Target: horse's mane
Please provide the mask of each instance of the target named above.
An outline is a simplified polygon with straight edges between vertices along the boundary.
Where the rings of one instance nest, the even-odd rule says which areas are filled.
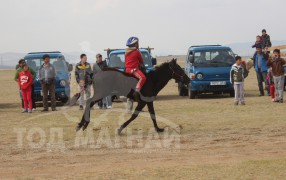
[[[158,71],[159,70],[163,68],[161,67],[164,67],[170,64],[168,63],[170,62],[165,62],[159,65],[154,67],[154,71]]]

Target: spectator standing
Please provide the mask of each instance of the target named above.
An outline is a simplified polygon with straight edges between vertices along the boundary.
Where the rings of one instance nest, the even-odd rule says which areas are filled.
[[[272,46],[272,44],[270,38],[270,37],[267,33],[265,29],[263,29],[262,32],[262,36],[263,46],[262,47],[266,52],[268,48]]]
[[[56,104],[55,91],[56,73],[54,66],[51,64],[50,63],[50,57],[49,55],[45,55],[43,56],[44,64],[40,67],[39,72],[39,77],[42,89],[43,99],[43,104],[44,110],[43,108],[42,112],[50,111],[48,109],[48,94],[50,95],[51,99],[51,105],[52,111],[56,111]]]
[[[15,74],[14,79],[17,83],[19,78],[19,73],[22,72],[24,65],[26,65],[26,63],[24,59],[20,59],[18,62],[18,67]],[[36,108],[36,106],[34,98],[34,84],[31,85],[32,90],[31,95],[32,103],[32,107],[34,111]],[[36,75],[35,71],[30,67],[28,65],[28,70],[31,74],[34,81]],[[24,109],[24,105],[23,98],[21,99],[22,103],[22,109]]]
[[[248,71],[247,71],[245,66],[242,64],[242,60],[240,56],[238,56],[234,59],[236,59],[236,63],[232,66],[230,73],[230,80],[234,87],[235,93],[235,98],[234,105],[236,105],[236,107],[239,103],[240,101],[241,105],[245,105],[244,92],[244,80],[247,76],[248,75]]]
[[[18,81],[19,87],[20,87],[22,92],[22,96],[24,107],[22,113],[29,112],[27,113],[32,113],[32,97],[31,99],[32,89],[33,79],[32,75],[29,70],[27,64],[25,64],[24,66],[23,64],[22,70],[18,75]]]
[[[105,68],[107,68],[107,64],[105,60],[104,62],[102,59],[102,55],[101,54],[97,54],[96,57],[96,62],[93,67],[93,74],[96,75],[98,71],[100,71],[104,69]],[[112,101],[111,96],[108,96],[102,99],[102,100],[98,102],[98,106],[100,109],[104,108],[111,109],[112,107]]]
[[[258,84],[259,89],[260,93],[259,97],[260,96],[264,96],[265,95],[264,92],[263,83],[264,81],[265,85],[268,95],[270,95],[269,87],[268,87],[266,78],[268,69],[268,67],[266,63],[269,57],[269,55],[266,51],[262,52],[262,48],[261,46],[257,46],[256,49],[256,54],[253,59],[254,61],[254,67],[256,72]]]
[[[275,100],[274,102],[278,102],[283,103],[283,97],[284,83],[285,75],[284,77],[285,72],[284,70],[285,60],[280,57],[280,50],[278,49],[273,50],[274,56],[273,58],[269,58],[268,62],[267,60],[267,65],[272,68],[272,71],[274,83],[276,95]]]
[[[80,62],[76,65],[75,70],[75,74],[76,80],[80,88],[80,93],[81,91],[79,102],[80,106],[80,110],[83,110],[84,97],[84,93],[86,95],[86,99],[89,99],[91,95],[91,90],[93,71],[92,73],[91,65],[87,62],[87,58],[86,54],[81,54],[80,57]]]

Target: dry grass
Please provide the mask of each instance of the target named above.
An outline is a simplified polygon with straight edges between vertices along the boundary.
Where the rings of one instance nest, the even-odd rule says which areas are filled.
[[[161,127],[169,126],[169,132],[176,132],[180,129],[180,150],[175,152],[169,152],[159,148],[136,153],[133,147],[127,147],[127,131],[123,131],[123,135],[119,137],[115,135],[115,129],[130,116],[125,113],[125,103],[114,103],[114,110],[92,110],[92,121],[88,129],[82,134],[91,133],[95,143],[90,142],[85,146],[76,147],[75,142],[79,135],[75,133],[74,129],[82,114],[77,107],[61,107],[58,112],[42,114],[39,110],[30,115],[21,113],[17,86],[13,79],[14,71],[0,71],[1,92],[0,111],[1,142],[0,147],[0,177],[5,179],[9,178],[30,179],[38,178],[53,179],[87,178],[108,179],[283,179],[286,175],[286,143],[285,139],[286,131],[285,104],[272,104],[270,97],[258,97],[258,90],[253,68],[246,82],[246,106],[233,107],[233,99],[225,95],[221,96],[205,95],[199,99],[191,100],[186,97],[178,97],[176,84],[172,80],[160,94],[155,103],[156,113]],[[23,148],[17,148],[17,133],[13,130],[18,128],[26,128],[27,132],[36,128],[41,128],[47,137],[43,147],[35,149],[28,145],[27,133],[24,135]],[[152,123],[148,114],[145,112],[131,124],[129,130],[135,134],[142,131],[145,140],[152,130]],[[60,128],[63,132],[64,149],[49,149],[47,144],[51,137],[50,132],[51,128]],[[92,148],[99,138],[102,129],[106,130],[111,138],[113,149],[106,146],[99,148]],[[117,137],[121,143],[121,147],[115,149],[113,142]],[[34,135],[32,140],[39,143],[40,135]],[[164,139],[164,134],[159,134],[159,140]],[[154,132],[153,139],[158,141]],[[72,88],[74,93],[76,88]]]

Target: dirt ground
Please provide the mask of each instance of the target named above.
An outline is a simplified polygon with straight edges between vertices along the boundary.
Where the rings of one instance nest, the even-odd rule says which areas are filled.
[[[178,97],[177,87],[173,79],[159,95],[155,103],[155,108],[159,126],[167,128],[165,132],[160,134],[155,133],[147,109],[118,137],[114,131],[130,116],[126,111],[126,102],[115,102],[112,110],[92,110],[91,115],[92,119],[89,128],[84,132],[75,132],[76,123],[80,120],[83,112],[78,110],[78,106],[68,107],[58,107],[58,112],[41,113],[39,108],[31,114],[22,114],[17,84],[13,80],[14,71],[8,70],[0,71],[1,94],[0,103],[0,179],[7,179],[286,179],[286,129],[285,104],[273,104],[269,96],[259,97],[255,74],[252,69],[245,85],[246,106],[234,107],[232,98],[227,95],[202,95],[199,99],[191,100],[186,97]],[[73,93],[77,90],[73,81]]]

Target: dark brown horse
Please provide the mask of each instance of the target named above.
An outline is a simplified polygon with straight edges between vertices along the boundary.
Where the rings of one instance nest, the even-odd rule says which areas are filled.
[[[177,63],[175,58],[169,62],[164,63],[158,67],[153,71],[146,74],[146,82],[141,90],[140,99],[136,108],[130,119],[125,122],[118,130],[118,135],[130,123],[138,117],[138,115],[147,104],[149,112],[155,128],[157,132],[162,132],[165,130],[158,127],[156,120],[155,112],[153,102],[158,93],[164,88],[171,79],[174,79],[187,85],[190,81],[189,77],[185,74],[181,67]],[[77,127],[77,131],[81,129],[85,130],[90,122],[90,109],[95,103],[99,101],[103,98],[111,94],[116,94],[121,96],[125,96],[129,98],[134,99],[133,94],[138,80],[135,78],[129,75],[113,69],[106,69],[96,74],[93,80],[94,82],[94,96],[86,101],[86,108],[83,116],[81,121]]]

